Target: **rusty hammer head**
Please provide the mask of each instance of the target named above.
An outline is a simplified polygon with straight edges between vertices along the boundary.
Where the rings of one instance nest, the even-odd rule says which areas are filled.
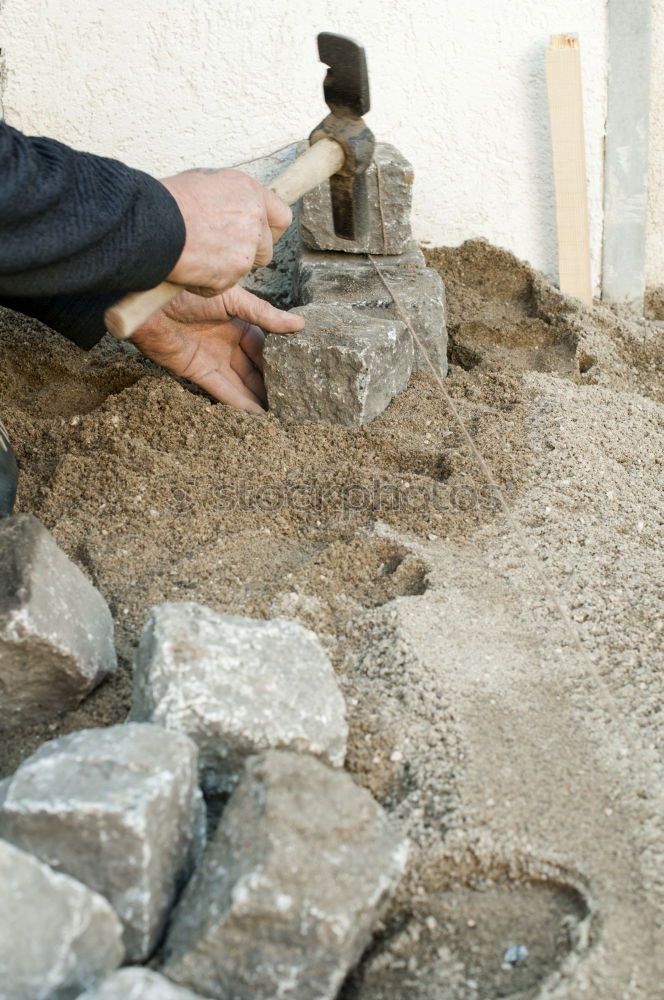
[[[369,217],[365,172],[372,160],[375,143],[373,134],[366,126],[362,118],[370,106],[367,66],[364,49],[349,37],[322,32],[318,37],[318,48],[321,61],[329,66],[324,82],[324,94],[330,113],[310,135],[311,144],[323,138],[331,138],[338,142],[344,150],[345,158],[343,168],[329,179],[335,235],[348,240],[357,240],[366,233]]]

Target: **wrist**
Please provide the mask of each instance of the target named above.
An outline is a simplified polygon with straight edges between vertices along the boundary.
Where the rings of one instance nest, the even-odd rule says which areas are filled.
[[[186,272],[189,251],[189,235],[187,229],[187,211],[186,196],[181,186],[178,182],[178,174],[174,176],[160,179],[160,183],[167,190],[175,205],[182,221],[183,237],[180,253],[170,273],[166,276],[166,280],[179,284],[183,284],[182,277]]]

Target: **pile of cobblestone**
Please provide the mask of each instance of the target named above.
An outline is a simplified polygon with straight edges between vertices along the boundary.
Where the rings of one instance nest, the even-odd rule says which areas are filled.
[[[0,999],[68,1000],[80,996],[98,1000],[216,998],[332,998],[366,947],[405,871],[408,842],[372,797],[343,770],[347,737],[344,701],[330,663],[315,633],[283,619],[259,620],[218,614],[196,603],[165,603],[151,610],[136,656],[132,712],[125,724],[81,730],[45,743],[0,784],[0,969]],[[0,709],[0,726],[7,739],[25,718],[47,721],[80,701],[115,668],[112,617],[104,599],[32,515],[20,514],[0,522],[0,559],[6,568],[0,593],[0,681],[5,696]],[[206,821],[206,797],[221,815],[217,823]]]

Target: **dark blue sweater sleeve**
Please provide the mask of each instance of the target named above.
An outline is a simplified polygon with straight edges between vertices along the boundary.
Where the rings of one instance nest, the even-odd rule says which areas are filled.
[[[104,317],[105,310],[121,298],[123,294],[117,292],[104,295],[78,296],[43,296],[28,298],[0,296],[0,305],[13,310],[38,319],[53,330],[57,331],[82,348],[88,350],[95,346],[106,332]]]
[[[151,288],[171,273],[186,240],[184,221],[175,200],[162,184],[141,171],[134,170],[117,161],[74,150],[52,139],[25,136],[0,120],[0,304],[37,317],[87,348],[103,335],[103,310],[127,291]]]

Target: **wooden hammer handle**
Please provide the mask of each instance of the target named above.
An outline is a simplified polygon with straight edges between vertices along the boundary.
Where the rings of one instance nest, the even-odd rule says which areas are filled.
[[[318,141],[271,182],[268,187],[291,206],[305,194],[322,183],[340,170],[344,162],[344,154],[341,145],[332,139],[325,138]],[[105,320],[108,331],[118,339],[127,339],[155,312],[170,302],[184,287],[165,281],[152,289],[129,294],[105,311]]]
[[[333,139],[324,138],[316,142],[267,186],[289,205],[293,205],[304,195],[341,170],[345,157],[341,145]]]

